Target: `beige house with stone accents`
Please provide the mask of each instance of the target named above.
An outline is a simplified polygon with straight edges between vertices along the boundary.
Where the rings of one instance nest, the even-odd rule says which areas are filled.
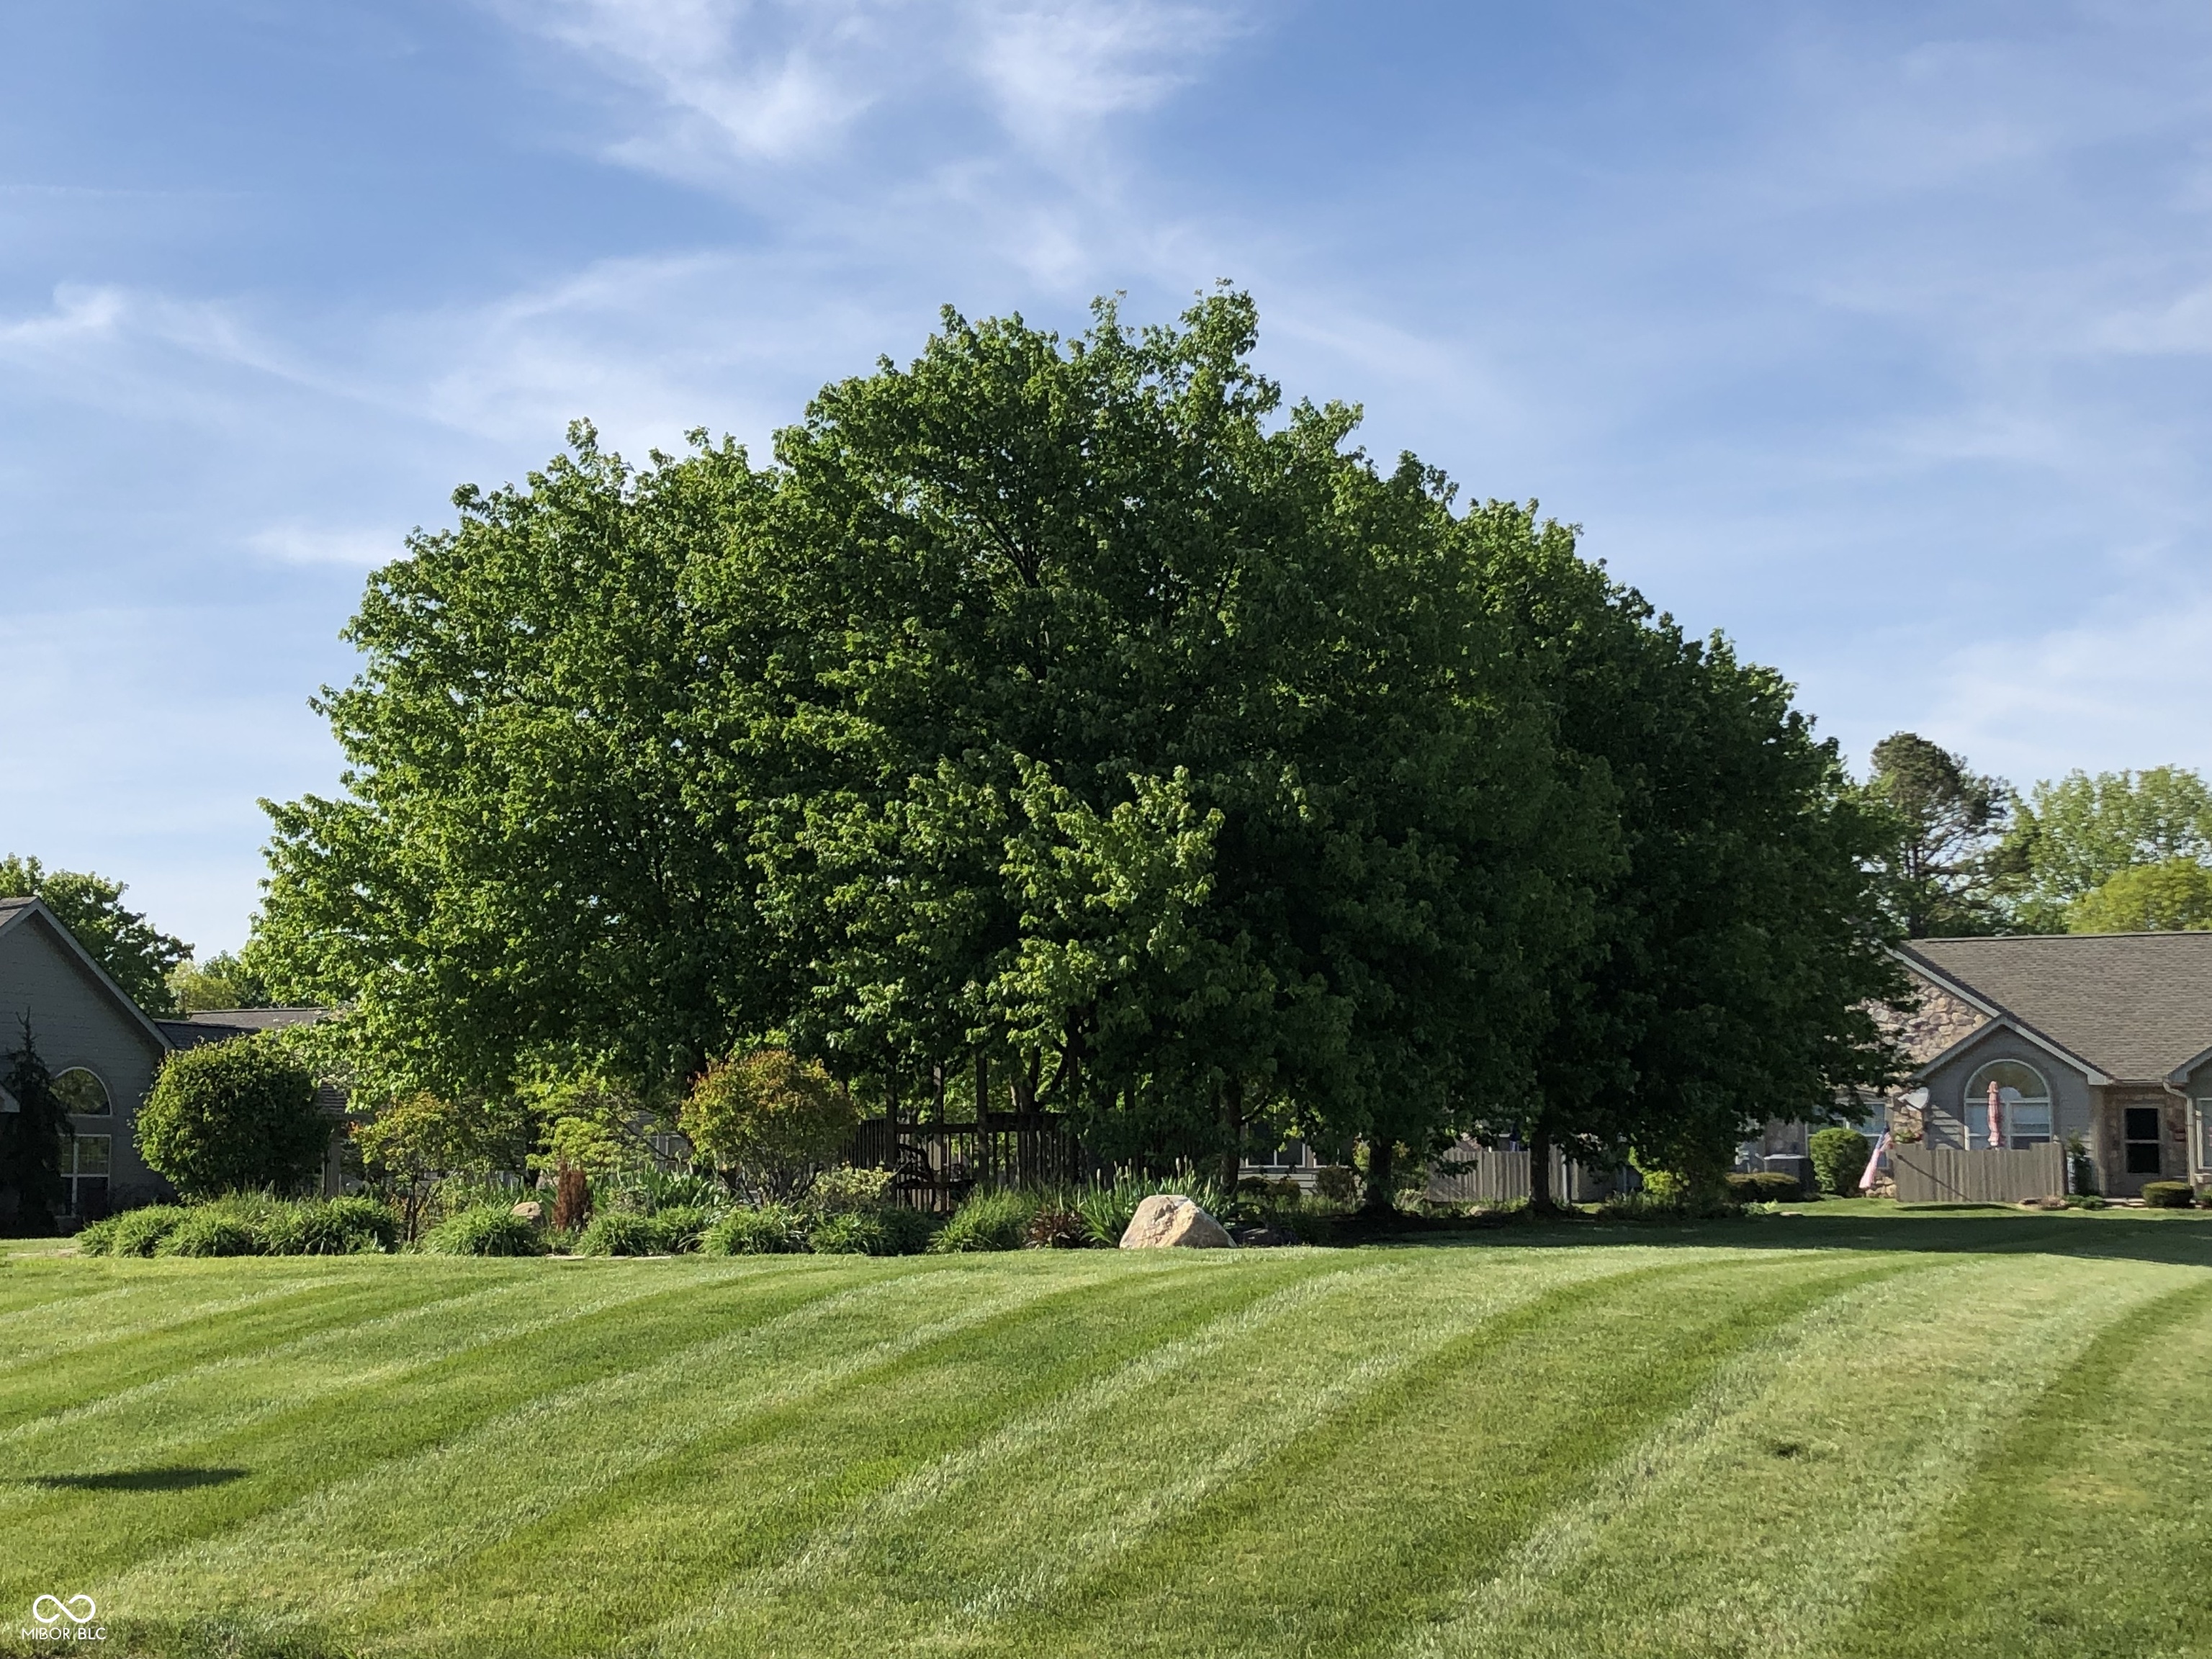
[[[2078,1137],[2095,1168],[2099,1189],[2109,1196],[2134,1197],[2147,1182],[2162,1179],[2212,1184],[2212,933],[2166,933],[1912,940],[1899,952],[1915,978],[1920,1006],[1899,1025],[1913,1070],[1884,1104],[1889,1126],[1900,1139],[1917,1134],[1931,1145],[1973,1149],[1990,1146],[1989,1085],[1997,1085],[2002,1144],[2010,1148]]]

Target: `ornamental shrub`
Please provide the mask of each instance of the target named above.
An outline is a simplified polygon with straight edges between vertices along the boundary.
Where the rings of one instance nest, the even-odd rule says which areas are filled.
[[[162,1238],[153,1253],[163,1256],[224,1257],[262,1255],[262,1237],[249,1221],[214,1206],[193,1210]]]
[[[895,1173],[889,1170],[839,1166],[817,1173],[807,1190],[805,1201],[807,1207],[825,1214],[881,1207],[889,1202]]]
[[[807,1249],[803,1218],[788,1206],[773,1204],[733,1210],[721,1217],[703,1234],[699,1249],[705,1254],[722,1255],[797,1253]]]
[[[137,1119],[137,1146],[148,1165],[167,1177],[187,1198],[210,1198],[226,1192],[267,1189],[288,1193],[305,1186],[322,1170],[333,1122],[317,1105],[313,1075],[282,1048],[259,1036],[206,1044],[169,1055]]]
[[[1872,1150],[1867,1138],[1856,1129],[1838,1126],[1821,1129],[1811,1136],[1808,1149],[1818,1186],[1823,1194],[1838,1196],[1854,1196]]]
[[[859,1120],[855,1104],[817,1062],[800,1060],[783,1048],[762,1048],[744,1056],[714,1062],[694,1086],[681,1110],[680,1127],[696,1149],[736,1184],[754,1193],[789,1199],[806,1186],[814,1170],[836,1159],[849,1143]]]
[[[2145,1184],[2140,1194],[2144,1203],[2152,1207],[2186,1208],[2191,1206],[2194,1195],[2190,1182],[2177,1181],[2154,1181]]]
[[[966,1200],[931,1241],[928,1249],[935,1253],[1016,1250],[1025,1243],[1030,1225],[1041,1206],[1036,1197],[1016,1190],[996,1190],[975,1194]]]
[[[1763,1170],[1747,1173],[1731,1173],[1726,1178],[1730,1194],[1737,1202],[1792,1202],[1800,1200],[1803,1196],[1802,1183],[1796,1177],[1781,1171]]]
[[[526,1219],[514,1214],[509,1206],[483,1204],[458,1212],[429,1231],[419,1242],[419,1248],[428,1253],[453,1255],[497,1256],[529,1256],[544,1254],[544,1245],[536,1228]]]

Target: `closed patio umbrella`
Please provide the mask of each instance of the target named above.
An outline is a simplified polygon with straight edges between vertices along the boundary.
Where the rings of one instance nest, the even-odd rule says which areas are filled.
[[[1992,1079],[1988,1087],[1989,1143],[1991,1149],[2000,1149],[2003,1145],[2000,1091],[1999,1085]]]

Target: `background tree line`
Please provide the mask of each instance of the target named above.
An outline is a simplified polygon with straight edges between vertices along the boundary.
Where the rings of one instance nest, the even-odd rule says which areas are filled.
[[[2002,780],[1974,773],[1965,759],[1916,734],[1899,732],[1875,747],[1865,795],[1892,822],[1891,845],[1879,866],[1883,899],[1897,928],[1911,938],[1997,933],[2101,933],[2212,929],[2212,791],[2196,771],[2172,767],[2088,774],[2077,770],[2057,781],[2039,781],[2023,796]]]

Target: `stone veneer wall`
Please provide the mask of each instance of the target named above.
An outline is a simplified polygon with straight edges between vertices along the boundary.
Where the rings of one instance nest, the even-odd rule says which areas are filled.
[[[1919,1008],[1909,1015],[1886,1014],[1884,1023],[1901,1042],[1913,1065],[1921,1066],[1990,1022],[1989,1015],[1917,974]]]

